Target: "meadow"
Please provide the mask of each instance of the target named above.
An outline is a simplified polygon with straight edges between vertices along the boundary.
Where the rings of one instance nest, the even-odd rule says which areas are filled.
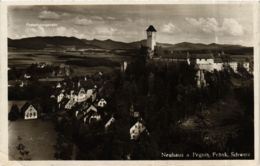
[[[61,52],[59,53],[50,52],[45,50],[13,50],[9,51],[8,60],[8,66],[12,68],[12,67],[19,68],[25,68],[34,63],[45,63],[55,65],[65,64],[71,66],[73,70],[73,75],[77,75],[77,76],[95,73],[100,71],[105,72],[110,72],[116,69],[120,69],[120,62],[131,60],[131,56],[125,56],[121,54],[119,55],[115,52],[108,51],[98,52],[87,51],[83,53],[78,55],[74,55],[66,52],[66,53]]]

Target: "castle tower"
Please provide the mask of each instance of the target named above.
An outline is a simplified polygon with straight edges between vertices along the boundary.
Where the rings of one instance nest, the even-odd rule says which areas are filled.
[[[154,25],[150,25],[146,30],[147,34],[147,47],[152,51],[154,51],[154,48],[156,44],[156,29],[152,26]]]

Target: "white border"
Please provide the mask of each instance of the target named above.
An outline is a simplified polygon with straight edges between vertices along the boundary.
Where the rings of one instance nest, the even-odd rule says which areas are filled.
[[[53,1],[47,0],[46,1],[40,0],[31,1],[19,0],[21,1],[15,0],[2,0],[0,8],[1,25],[0,38],[1,36],[0,51],[1,54],[0,59],[0,81],[1,79],[0,86],[0,166],[30,165],[43,166],[49,165],[54,166],[58,166],[60,165],[65,166],[78,165],[76,166],[91,165],[100,166],[107,165],[105,166],[124,165],[126,166],[131,165],[144,165],[151,166],[158,165],[162,166],[173,165],[179,166],[188,165],[200,166],[207,165],[214,166],[245,165],[249,166],[258,165],[259,161],[259,72],[259,62],[260,50],[258,46],[260,46],[259,38],[260,20],[260,3],[255,0],[242,1],[234,0],[227,1],[221,0],[217,1],[211,0],[203,0],[199,1],[193,0],[178,1],[166,0],[161,1],[157,0],[120,0],[116,1],[110,0],[90,0],[86,1],[80,0],[57,0]],[[12,5],[84,5],[93,4],[97,5],[106,4],[228,4],[235,4],[254,3],[254,44],[254,80],[255,114],[254,113],[255,120],[255,160],[167,160],[127,161],[126,160],[120,161],[57,161],[52,160],[40,161],[8,161],[8,124],[7,115],[8,111],[7,90],[7,6]]]

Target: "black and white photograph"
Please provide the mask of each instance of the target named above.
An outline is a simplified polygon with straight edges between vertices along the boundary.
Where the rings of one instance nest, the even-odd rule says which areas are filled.
[[[217,4],[126,4],[42,5],[8,5],[7,10],[8,76],[8,130],[8,157],[10,161],[61,160],[186,160],[255,160],[254,65],[254,3],[219,3]]]

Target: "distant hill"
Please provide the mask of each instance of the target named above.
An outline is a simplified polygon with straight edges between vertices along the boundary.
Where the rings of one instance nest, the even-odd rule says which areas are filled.
[[[99,40],[95,39],[91,40],[84,40],[83,38],[84,43],[88,45],[93,45],[100,48],[112,50],[117,49],[133,49],[137,48],[135,46],[128,43],[121,42],[117,41],[114,41],[110,39],[104,40]]]
[[[87,44],[83,41],[77,38],[73,37],[67,37],[56,36],[52,37],[35,37],[12,40],[14,39],[8,39],[8,47],[22,48],[27,49],[42,49],[48,47],[70,46],[82,47],[86,47],[95,48],[96,46]]]
[[[75,37],[69,37],[55,36],[53,37],[35,37],[19,39],[8,39],[8,47],[12,47],[26,49],[42,49],[48,47],[74,46],[78,48],[98,48],[111,50],[122,49],[137,49],[141,47],[141,45],[145,45],[146,40],[144,40],[128,43],[118,41],[114,41],[110,39],[105,40],[101,40],[93,39],[94,40],[79,39]],[[183,42],[181,43],[175,44],[161,43],[157,43],[157,46],[171,50],[180,51],[195,50],[205,50],[209,51],[220,50],[229,51],[231,50],[236,53],[245,52],[249,52],[253,54],[253,47],[246,47],[239,45],[230,45],[213,43],[209,44],[195,43]]]

